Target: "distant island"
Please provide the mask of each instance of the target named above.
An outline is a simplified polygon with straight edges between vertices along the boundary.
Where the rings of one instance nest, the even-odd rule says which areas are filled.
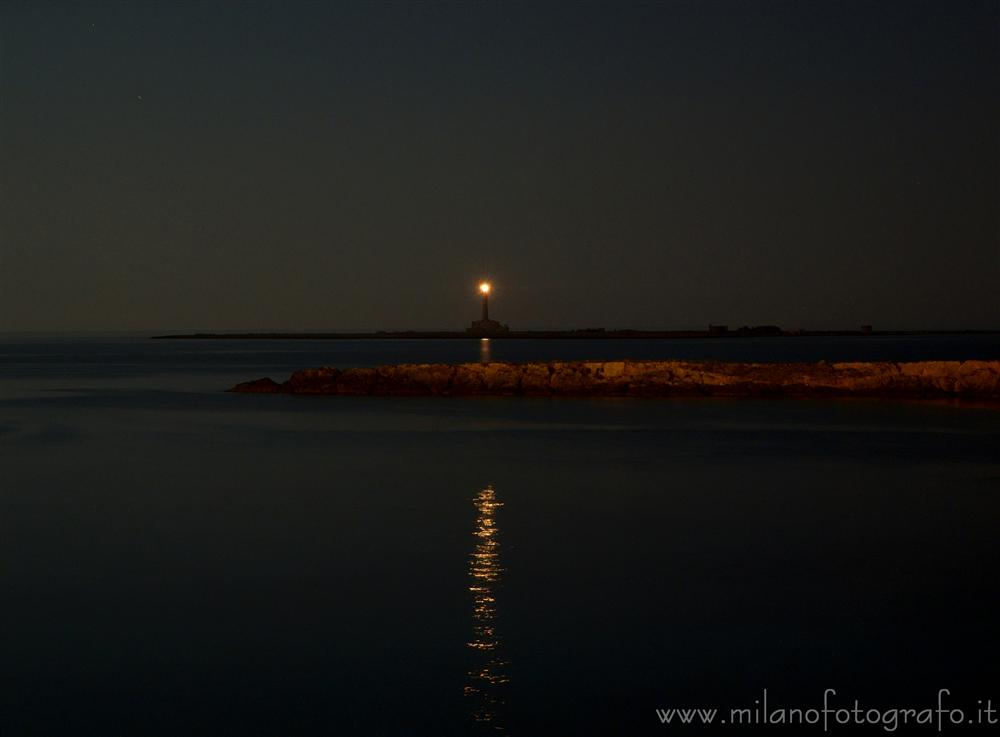
[[[358,396],[617,396],[642,397],[701,396],[736,397],[821,397],[964,398],[993,401],[1000,400],[1000,361],[957,361],[806,363],[737,363],[710,361],[615,361],[532,362],[526,363],[406,364],[343,369],[328,367],[297,371],[281,385],[268,377],[233,386],[231,392]]]
[[[934,330],[912,331],[876,331],[867,325],[855,330],[786,330],[774,325],[748,326],[732,329],[722,325],[714,325],[705,330],[646,330],[589,328],[566,330],[505,330],[492,332],[470,329],[463,331],[392,331],[358,332],[214,332],[151,336],[160,340],[311,340],[432,339],[468,339],[472,338],[511,339],[667,339],[775,337],[947,335],[969,334],[1000,335],[1000,330]]]

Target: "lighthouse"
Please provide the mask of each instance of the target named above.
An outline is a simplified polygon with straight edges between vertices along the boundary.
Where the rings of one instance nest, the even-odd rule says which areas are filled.
[[[481,319],[472,322],[466,330],[467,334],[483,337],[487,337],[504,334],[509,332],[509,327],[495,320],[490,319],[489,314],[489,296],[493,290],[492,284],[488,280],[483,280],[478,284],[478,289],[481,299]]]
[[[491,285],[488,281],[484,281],[479,284],[479,289],[482,299],[482,309],[481,322],[489,322],[488,305],[488,300],[491,289]]]

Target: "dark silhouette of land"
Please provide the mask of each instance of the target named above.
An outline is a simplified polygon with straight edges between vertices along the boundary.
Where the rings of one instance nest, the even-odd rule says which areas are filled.
[[[1000,334],[1000,330],[928,330],[906,331],[876,331],[867,326],[854,330],[784,330],[776,326],[745,326],[731,330],[724,326],[712,326],[707,330],[647,330],[590,328],[569,330],[513,330],[495,333],[466,331],[388,331],[366,332],[242,332],[178,334],[153,336],[153,339],[272,340],[353,340],[376,339],[477,339],[485,337],[493,339],[668,339],[713,338],[717,339],[754,337],[893,336],[917,335]]]

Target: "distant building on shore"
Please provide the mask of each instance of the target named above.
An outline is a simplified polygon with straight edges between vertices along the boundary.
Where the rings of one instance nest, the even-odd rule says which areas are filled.
[[[501,335],[509,332],[509,326],[489,318],[488,303],[488,299],[492,289],[492,285],[487,281],[482,281],[478,287],[481,297],[481,319],[472,322],[466,330],[466,333],[482,337],[489,337],[495,335]]]

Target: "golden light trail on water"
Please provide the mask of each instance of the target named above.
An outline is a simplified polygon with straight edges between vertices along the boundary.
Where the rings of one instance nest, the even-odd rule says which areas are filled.
[[[502,657],[500,651],[501,642],[496,629],[497,607],[496,590],[500,583],[503,570],[501,569],[496,512],[504,503],[498,500],[493,486],[488,486],[479,492],[474,501],[478,513],[473,534],[477,540],[470,557],[469,574],[469,589],[473,599],[473,637],[466,646],[479,655],[475,666],[468,674],[469,682],[464,689],[466,696],[473,699],[472,717],[476,722],[489,724],[496,733],[503,732],[503,727],[498,723],[499,707],[505,702],[499,688],[510,681],[503,670],[508,664]]]

